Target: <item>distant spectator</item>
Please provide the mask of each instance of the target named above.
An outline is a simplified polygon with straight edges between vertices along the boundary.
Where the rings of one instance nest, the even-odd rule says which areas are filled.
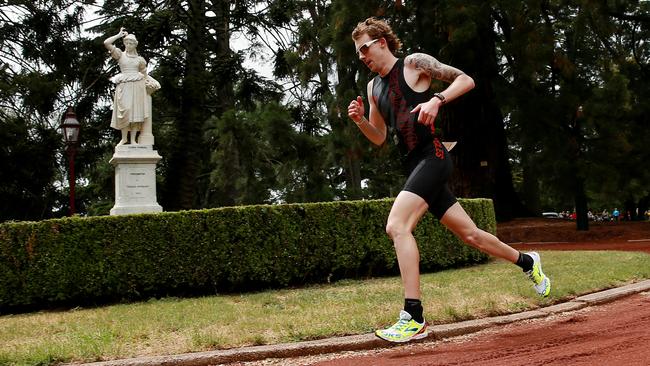
[[[612,214],[614,221],[618,222],[619,220],[620,213],[616,207],[613,212],[612,213]]]

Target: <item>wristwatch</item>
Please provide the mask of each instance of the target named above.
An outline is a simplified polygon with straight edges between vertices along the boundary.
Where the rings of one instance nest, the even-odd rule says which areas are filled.
[[[445,104],[446,103],[444,95],[443,95],[440,93],[434,93],[433,97],[434,97],[438,98],[441,102],[441,104]]]

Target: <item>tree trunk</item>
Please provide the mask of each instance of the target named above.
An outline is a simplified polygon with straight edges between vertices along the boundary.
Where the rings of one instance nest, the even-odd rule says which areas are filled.
[[[216,56],[218,69],[217,76],[218,81],[216,86],[217,92],[217,100],[215,101],[217,106],[216,114],[220,115],[226,111],[234,107],[234,82],[233,73],[235,69],[233,53],[230,46],[230,1],[225,1],[214,1],[212,8],[215,14],[215,20]]]
[[[629,198],[625,200],[623,209],[621,212],[621,218],[625,220],[629,220],[633,219],[635,214],[636,210],[635,200],[631,197],[629,197]]]
[[[585,179],[581,177],[575,177],[575,194],[576,217],[576,223],[578,231],[589,231],[588,208],[588,202],[586,193],[585,188]]]
[[[476,31],[477,36],[466,45],[455,49],[449,58],[458,61],[455,65],[473,78],[476,85],[475,89],[455,102],[442,108],[442,112],[445,116],[443,126],[445,140],[457,140],[458,144],[452,154],[455,158],[455,171],[451,183],[452,190],[458,197],[485,197],[493,199],[498,220],[502,221],[526,214],[526,210],[521,203],[512,183],[512,178],[508,156],[508,149],[502,114],[498,106],[492,83],[498,76],[498,70],[495,51],[495,41],[489,14],[486,21],[476,23],[484,28]],[[466,60],[471,60],[467,63],[462,64]]]
[[[650,195],[647,195],[639,200],[637,207],[638,207],[638,214],[636,218],[636,220],[638,220],[642,221],[646,219],[645,212],[649,209],[650,205]]]
[[[530,213],[532,215],[537,215],[541,214],[540,199],[539,178],[534,168],[531,167],[529,155],[531,154],[530,150],[523,149],[522,153],[523,183],[522,192],[524,204],[526,208]]]
[[[338,164],[342,167],[346,186],[344,199],[361,199],[361,181],[360,156],[357,143],[352,143],[349,135],[346,131],[349,124],[347,113],[341,112],[347,110],[347,105],[345,101],[340,100],[345,90],[353,90],[355,86],[355,73],[349,71],[350,65],[339,58],[336,63],[336,71],[339,82],[336,86],[337,94],[333,96],[332,87],[329,78],[330,74],[329,70],[333,61],[327,50],[322,46],[319,39],[314,39],[315,44],[313,46],[318,59],[318,80],[327,111],[328,120],[332,129],[332,135],[337,137],[334,142],[335,146],[331,146],[339,160]],[[308,10],[311,16],[313,24],[317,29],[327,29],[330,25],[326,23],[328,20],[324,8],[318,6],[316,1],[308,4]]]
[[[361,184],[361,149],[360,144],[361,138],[352,139],[349,133],[351,122],[347,117],[347,113],[343,118],[330,112],[330,117],[335,123],[332,124],[332,128],[340,138],[344,139],[343,144],[345,145],[344,150],[344,165],[346,184],[346,199],[359,199],[362,197]],[[345,100],[342,100],[341,95],[345,95],[344,90],[353,90],[355,85],[354,78],[355,73],[345,69],[340,63],[336,65],[339,82],[337,86],[337,99],[334,106],[335,110],[347,111],[347,105]],[[360,132],[356,131],[356,125],[353,130],[355,134]]]
[[[175,128],[177,132],[177,138],[174,144],[175,150],[170,159],[165,196],[166,200],[164,207],[169,210],[189,209],[194,208],[197,198],[196,182],[199,175],[204,157],[202,139],[202,126],[206,119],[205,106],[205,90],[202,86],[204,82],[206,38],[205,2],[200,0],[190,0],[188,4],[187,37],[180,115],[175,122]]]

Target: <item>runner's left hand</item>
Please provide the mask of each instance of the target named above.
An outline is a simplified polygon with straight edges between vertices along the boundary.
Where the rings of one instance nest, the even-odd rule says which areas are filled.
[[[439,109],[439,104],[436,102],[437,98],[435,98],[427,102],[418,104],[410,113],[414,113],[419,112],[418,117],[418,122],[428,126],[433,124],[438,113]]]

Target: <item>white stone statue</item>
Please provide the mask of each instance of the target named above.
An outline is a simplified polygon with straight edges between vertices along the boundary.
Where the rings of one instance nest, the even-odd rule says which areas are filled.
[[[111,127],[121,131],[121,139],[117,146],[127,143],[130,132],[130,144],[138,144],[153,145],[152,120],[151,94],[160,88],[160,84],[147,73],[147,64],[145,59],[138,55],[136,48],[139,43],[134,35],[121,28],[119,33],[106,39],[104,44],[113,59],[117,60],[121,72],[111,79],[116,85],[112,116]],[[122,37],[125,49],[121,50],[112,43]]]

